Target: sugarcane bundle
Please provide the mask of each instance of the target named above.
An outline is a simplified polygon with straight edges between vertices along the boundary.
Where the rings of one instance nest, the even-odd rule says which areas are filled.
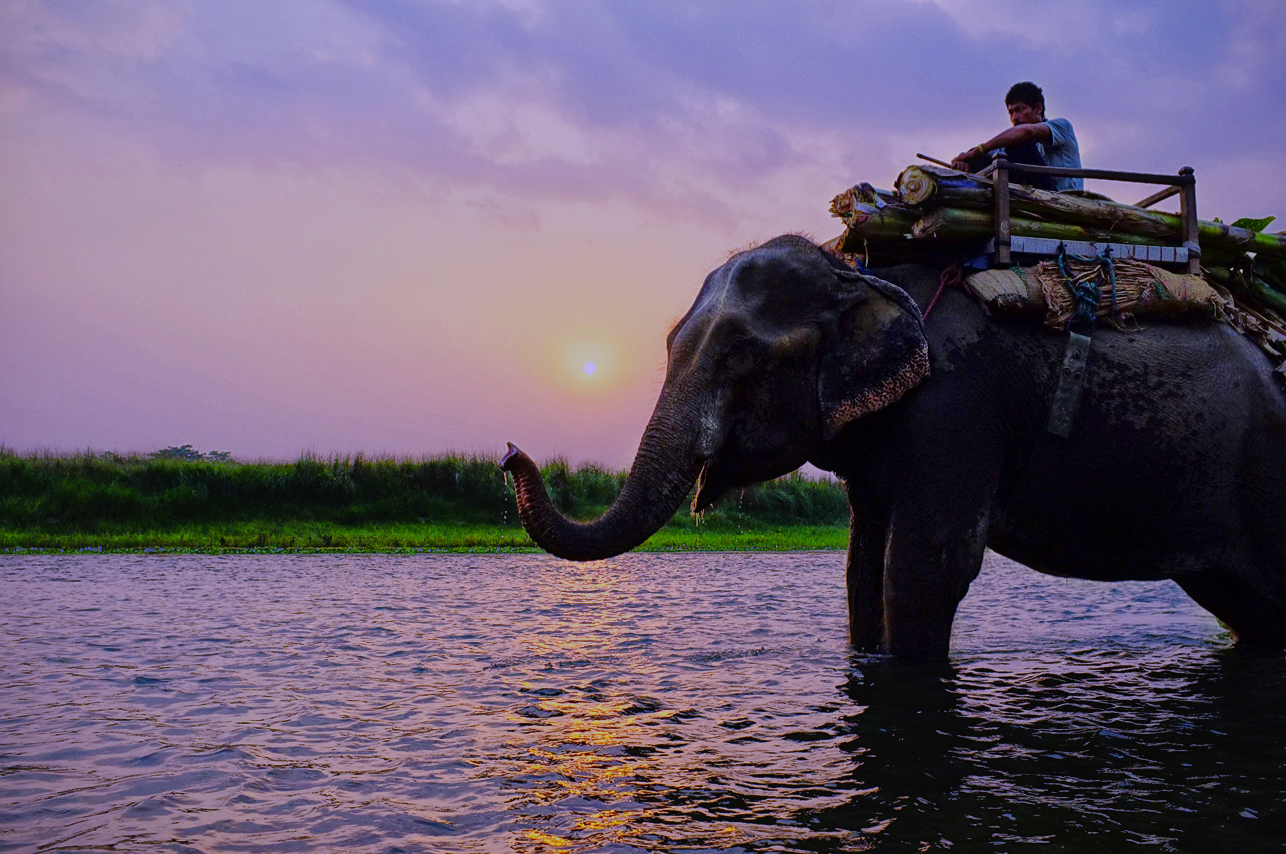
[[[1042,190],[1015,183],[1010,185],[1010,209],[1017,213],[1011,233],[1032,236],[1045,236],[1020,230],[1018,219],[1064,223],[1110,235],[1113,243],[1161,242],[1180,243],[1181,223],[1177,215],[1110,201]],[[913,165],[904,170],[897,179],[896,190],[903,206],[921,209],[991,211],[994,203],[991,183],[986,178],[930,165]],[[1286,236],[1214,221],[1198,220],[1198,235],[1204,254],[1235,255],[1250,251],[1270,257],[1286,259]]]

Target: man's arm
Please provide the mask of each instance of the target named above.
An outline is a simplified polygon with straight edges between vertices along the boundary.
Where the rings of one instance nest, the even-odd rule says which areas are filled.
[[[1045,122],[1017,125],[1006,129],[978,147],[959,154],[953,159],[952,167],[967,172],[967,162],[970,158],[996,149],[1018,144],[1032,140],[1047,144],[1052,141],[1052,132]]]

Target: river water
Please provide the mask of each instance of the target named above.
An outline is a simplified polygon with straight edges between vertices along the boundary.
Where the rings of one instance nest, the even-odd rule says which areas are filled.
[[[1286,826],[1286,662],[1236,652],[1217,623],[1170,584],[1103,584],[1046,578],[992,554],[961,608],[949,664],[912,665],[853,654],[845,644],[842,554],[633,554],[601,563],[575,564],[535,555],[5,556],[0,563],[0,850],[152,852],[795,851],[1280,851]]]

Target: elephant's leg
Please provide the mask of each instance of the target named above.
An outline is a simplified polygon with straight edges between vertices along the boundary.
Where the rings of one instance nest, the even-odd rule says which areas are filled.
[[[964,521],[959,516],[938,518],[931,510],[894,518],[891,523],[885,560],[883,651],[900,657],[943,658],[949,653],[951,630],[957,607],[980,570],[986,546],[986,512],[980,511]]]
[[[848,552],[846,576],[850,642],[857,649],[867,651],[879,650],[883,632],[883,596],[885,528],[863,518],[856,509],[850,507],[850,539]]]
[[[1259,591],[1255,590],[1234,574],[1225,570],[1205,570],[1175,579],[1181,588],[1194,600],[1228,626],[1240,644],[1277,649],[1286,648],[1286,610]]]

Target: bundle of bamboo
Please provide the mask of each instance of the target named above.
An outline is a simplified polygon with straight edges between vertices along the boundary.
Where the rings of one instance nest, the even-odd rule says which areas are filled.
[[[978,254],[980,244],[995,234],[993,187],[988,178],[926,164],[910,166],[899,175],[893,192],[880,190],[861,183],[834,198],[830,211],[845,222],[846,232],[826,246],[835,252],[857,257],[867,264],[891,264],[914,258],[960,259]],[[1010,183],[1011,235],[1093,243],[1181,245],[1182,224],[1179,216],[1100,198],[1038,190],[1021,184]],[[1273,329],[1286,327],[1286,232],[1271,235],[1262,231],[1272,219],[1238,221],[1232,224],[1198,220],[1197,233],[1202,253],[1202,275],[1234,297],[1238,309]]]

